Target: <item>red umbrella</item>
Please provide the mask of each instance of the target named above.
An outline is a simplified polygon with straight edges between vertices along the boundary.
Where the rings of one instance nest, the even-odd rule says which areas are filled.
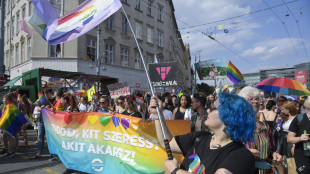
[[[267,91],[283,94],[288,95],[310,95],[310,92],[300,83],[295,80],[281,77],[277,78],[278,77],[274,77],[263,80],[255,86],[255,87],[262,90]]]

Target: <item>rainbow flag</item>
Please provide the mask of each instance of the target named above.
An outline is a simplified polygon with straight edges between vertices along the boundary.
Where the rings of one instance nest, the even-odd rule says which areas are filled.
[[[233,83],[237,84],[241,81],[244,80],[243,76],[240,72],[231,62],[230,60],[229,63],[227,65],[227,76]]]
[[[44,96],[46,95],[44,95],[40,93],[38,94],[41,105],[45,100],[46,100],[48,99]]]
[[[114,110],[112,106],[108,106],[108,110],[109,108],[111,111],[115,111]]]
[[[75,94],[80,96],[85,97],[87,96],[87,91],[85,90],[79,90],[75,91]]]
[[[136,95],[135,94],[136,102],[137,104],[141,106],[144,102],[142,98]]]
[[[227,85],[222,86],[221,91],[222,92],[226,92],[228,88],[229,83],[225,84]]]
[[[65,107],[64,109],[64,106],[62,106],[60,98],[55,104],[53,107],[57,110],[60,111],[64,111]]]
[[[17,107],[13,104],[8,104],[5,109],[0,119],[0,129],[4,131],[10,135],[14,138],[17,133],[21,131],[22,127],[28,122],[27,120]]]
[[[122,4],[119,0],[89,0],[85,1],[73,10],[58,18],[56,10],[54,6],[47,0],[32,0],[34,8],[34,12],[29,18],[25,18],[21,20],[20,24],[22,30],[29,34],[38,33],[50,44],[54,45],[59,44],[63,42],[69,41],[81,36],[100,24],[106,19],[117,11],[121,8]]]

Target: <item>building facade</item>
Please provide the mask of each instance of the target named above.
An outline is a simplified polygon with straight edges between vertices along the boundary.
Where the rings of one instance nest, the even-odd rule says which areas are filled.
[[[141,90],[148,90],[148,83],[139,52],[132,33],[129,26],[129,20],[131,24],[142,51],[143,56],[146,63],[154,63],[156,57],[159,62],[176,62],[179,66],[177,79],[179,87],[189,90],[191,87],[191,75],[190,56],[189,46],[184,44],[181,38],[175,18],[172,0],[121,0],[126,13],[129,18],[128,22],[124,13],[121,9],[100,24],[101,33],[100,38],[100,75],[108,76],[117,78],[119,82],[127,81],[131,88],[136,88],[138,83]],[[37,34],[29,35],[20,29],[20,20],[31,15],[34,11],[33,6],[30,0],[6,0],[5,19],[4,63],[6,68],[6,74],[9,74],[11,79],[25,72],[35,68],[45,68],[59,70],[82,72],[89,74],[96,74],[97,64],[97,58],[96,53],[98,48],[97,41],[97,27],[80,37],[76,39],[57,45],[50,45]],[[49,0],[55,6],[58,16],[62,16],[86,0]]]
[[[264,80],[265,79],[272,77],[282,77],[291,79],[295,79],[295,73],[299,71],[304,71],[306,72],[305,76],[306,80],[307,78],[305,86],[308,88],[309,91],[310,79],[309,81],[310,76],[309,71],[310,73],[310,62],[305,62],[307,63],[303,63],[287,67],[265,69],[263,69],[258,72],[253,73],[249,73],[243,74],[244,78],[244,81],[240,82],[239,84],[235,86],[236,88],[246,86],[256,85],[258,83]]]

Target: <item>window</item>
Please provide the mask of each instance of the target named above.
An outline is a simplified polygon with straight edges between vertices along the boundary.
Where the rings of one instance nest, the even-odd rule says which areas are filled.
[[[7,51],[6,54],[6,67],[8,67],[10,66],[9,63],[10,58],[9,60],[10,56],[9,51]]]
[[[136,9],[141,10],[141,5],[140,0],[136,0]]]
[[[50,3],[55,7],[58,17],[62,16],[61,15],[62,4],[62,0],[50,0]]]
[[[153,55],[149,54],[147,54],[147,65],[151,63],[153,63]],[[149,69],[149,66],[147,66],[147,69]]]
[[[105,51],[106,59],[106,64],[114,64],[114,45],[107,44],[106,47]]]
[[[135,65],[135,69],[141,69],[141,60],[139,52],[136,52]]]
[[[162,7],[158,7],[158,20],[162,21]]]
[[[23,7],[22,10],[22,19],[26,18],[25,17],[25,7]]]
[[[19,12],[16,14],[16,34],[18,34],[20,30],[20,25]]]
[[[11,49],[10,54],[11,59],[10,60],[10,65],[13,66],[14,55],[13,52],[15,50]]]
[[[12,32],[11,36],[14,37],[15,31],[15,20],[13,16],[12,21],[12,25],[11,34]]]
[[[107,26],[106,27],[111,30],[113,29],[113,16],[110,16],[107,20]]]
[[[142,24],[138,22],[136,22],[136,29],[135,27],[136,31],[135,29],[136,33],[135,31],[136,37],[136,38],[142,40]]]
[[[88,38],[87,41],[87,60],[91,61],[95,61],[96,57],[96,40]]]
[[[163,47],[163,36],[162,32],[158,32],[158,41],[157,46],[162,47]]]
[[[10,13],[11,9],[11,2],[10,4],[7,0],[8,4],[7,2],[8,6],[8,7],[7,10],[8,8],[8,13]]]
[[[15,5],[16,3],[16,0],[11,0],[12,9]]]
[[[21,63],[23,63],[25,59],[25,46],[24,42],[21,42]]]
[[[32,4],[30,0],[29,2],[28,13],[28,17],[30,17],[32,13]]]
[[[149,54],[147,56],[147,61],[148,65],[149,63],[153,63],[153,55]]]
[[[149,27],[147,27],[147,42],[149,43],[153,43],[153,29]]]
[[[17,44],[16,46],[15,49],[16,47],[15,52],[15,65],[18,65],[19,63],[19,47]]]
[[[148,1],[148,5],[147,14],[151,16],[152,16],[152,2],[150,1]]]
[[[128,67],[128,49],[124,48],[121,48],[121,65],[125,67]]]
[[[9,41],[10,37],[10,23],[8,21],[7,26],[7,34],[6,32],[7,36],[7,41]]]
[[[55,45],[49,45],[49,57],[61,57],[61,45],[59,44]]]
[[[128,35],[128,22],[126,17],[124,15],[122,18],[122,34],[127,35]]]
[[[31,38],[27,38],[27,60],[30,60],[31,56]]]

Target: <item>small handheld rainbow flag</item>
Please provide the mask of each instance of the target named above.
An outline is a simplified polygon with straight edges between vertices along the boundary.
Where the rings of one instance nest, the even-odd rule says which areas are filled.
[[[53,107],[57,110],[60,111],[64,111],[65,109],[63,105],[61,104],[61,100],[59,99],[55,104]]]
[[[41,104],[46,100],[47,100],[45,96],[46,95],[43,95],[40,91],[38,94],[39,99]]]
[[[15,135],[19,132],[20,132],[23,126],[28,122],[27,120],[17,107],[13,104],[8,104],[5,109],[0,119],[0,129],[4,131],[10,135],[15,138]]]
[[[226,69],[227,67],[227,76],[233,83],[237,84],[241,81],[244,80],[243,76],[240,72],[231,62],[230,60],[229,63],[228,62]]]
[[[135,94],[136,102],[137,104],[142,105],[144,101],[143,100],[142,98],[136,95]]]
[[[222,86],[221,91],[222,92],[226,92],[228,88],[229,83],[225,84],[227,85]]]

